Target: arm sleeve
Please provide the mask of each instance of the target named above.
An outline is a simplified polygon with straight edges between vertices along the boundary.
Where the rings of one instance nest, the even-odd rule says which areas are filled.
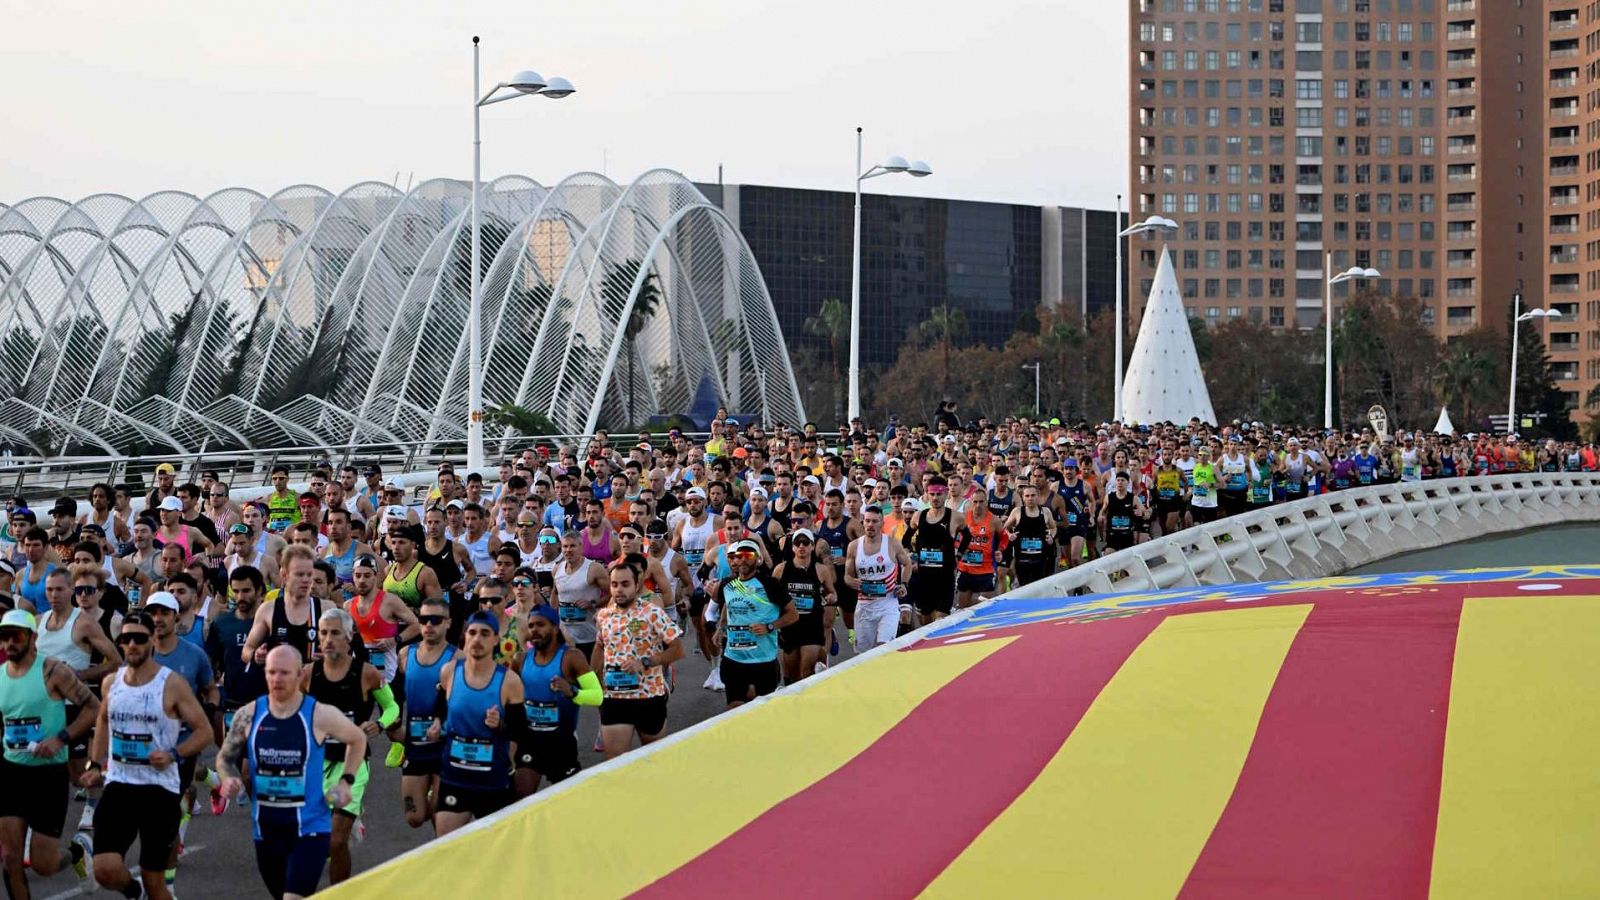
[[[386,729],[394,724],[400,716],[400,707],[395,701],[392,689],[389,684],[384,684],[372,693],[381,711],[377,724]]]
[[[575,705],[597,707],[601,705],[603,698],[603,691],[599,679],[593,671],[581,673],[577,680],[578,689],[573,698]]]
[[[435,699],[432,712],[433,718],[437,719],[442,722],[445,721],[448,715],[448,696],[441,683],[436,689]]]

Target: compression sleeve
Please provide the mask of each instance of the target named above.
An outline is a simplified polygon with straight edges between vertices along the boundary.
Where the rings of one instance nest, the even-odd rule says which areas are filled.
[[[389,684],[384,684],[372,693],[381,710],[378,723],[381,727],[386,729],[395,723],[400,717],[400,707],[395,701],[392,689]]]
[[[576,705],[597,707],[601,705],[603,698],[603,691],[599,679],[593,671],[580,674],[577,681],[578,689],[572,699]]]
[[[446,720],[448,713],[448,697],[442,684],[436,688],[436,694],[432,714],[434,718],[442,722]]]
[[[502,729],[514,736],[527,730],[527,719],[525,706],[519,703],[511,705],[505,709],[505,714],[502,720]]]

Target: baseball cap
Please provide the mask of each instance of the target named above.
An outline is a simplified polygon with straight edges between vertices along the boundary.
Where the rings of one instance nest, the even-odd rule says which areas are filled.
[[[13,609],[6,612],[0,619],[0,630],[11,628],[25,629],[31,632],[36,631],[37,621],[34,615],[24,610],[18,609]]]
[[[483,625],[491,629],[495,635],[499,635],[500,631],[500,625],[498,617],[491,613],[479,611],[472,614],[466,619],[462,631],[474,624]]]
[[[738,420],[734,418],[730,417],[725,419],[724,424],[732,426],[737,426],[740,424]]]
[[[459,498],[451,500],[447,505],[447,508],[464,509],[466,505],[465,501]]]
[[[814,475],[807,475],[802,481],[802,483],[811,484],[821,484],[820,480]]]
[[[736,542],[729,547],[729,555],[742,552],[759,555],[760,551],[759,547],[754,541],[746,539]]]
[[[915,511],[920,509],[920,505],[916,499],[907,497],[901,504],[902,510],[910,510]]]
[[[706,499],[706,493],[702,488],[696,487],[690,487],[686,493],[686,497],[690,497],[702,499]]]
[[[750,497],[760,496],[764,498],[769,496],[768,492],[763,488],[759,486],[750,488]]]
[[[161,463],[154,469],[156,475],[166,475],[175,474],[175,467],[169,463]]]
[[[51,514],[68,515],[75,515],[77,511],[77,502],[71,498],[63,496],[57,499],[51,509]]]
[[[898,457],[893,457],[888,460],[888,466],[903,466],[904,464],[902,459]]]
[[[385,508],[385,516],[389,518],[404,519],[408,518],[406,508],[399,505],[391,505]]]
[[[382,484],[385,491],[399,491],[404,490],[402,486],[397,480],[391,479]]]
[[[815,541],[815,536],[812,530],[808,528],[800,528],[795,531],[792,537],[796,539],[802,537],[812,541]]]
[[[159,509],[163,511],[182,511],[183,506],[181,501],[175,495],[164,498],[159,505]]]
[[[1078,468],[1079,464],[1076,458],[1068,457],[1062,460],[1062,466],[1065,468]]]
[[[180,612],[180,605],[175,595],[167,591],[157,591],[150,595],[144,602],[144,607],[164,607],[176,612]]]

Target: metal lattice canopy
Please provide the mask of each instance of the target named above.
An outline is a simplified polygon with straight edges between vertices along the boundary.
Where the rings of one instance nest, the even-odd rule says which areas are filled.
[[[461,440],[467,410],[471,184],[435,178],[406,191],[368,181],[339,193],[299,184],[269,195],[232,187],[205,196],[165,190],[140,199],[101,193],[74,203],[43,196],[0,205],[0,388],[0,442],[29,453],[113,453]],[[581,433],[686,411],[696,396],[773,420],[805,419],[784,340],[756,260],[732,223],[681,174],[656,169],[625,186],[594,173],[578,173],[548,188],[520,175],[483,183],[481,194],[484,397],[489,408],[511,404],[546,416],[563,432]]]

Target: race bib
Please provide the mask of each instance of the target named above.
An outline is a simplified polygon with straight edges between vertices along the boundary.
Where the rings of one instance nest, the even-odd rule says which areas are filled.
[[[572,604],[566,603],[561,603],[559,609],[559,617],[560,621],[566,623],[581,622],[585,621],[586,616],[584,610]]]
[[[726,645],[728,650],[737,650],[752,649],[756,647],[757,643],[754,635],[748,626],[742,626],[728,625],[726,631]]]
[[[451,765],[460,769],[480,772],[489,771],[492,766],[494,751],[493,741],[488,740],[457,736],[452,736],[448,754]]]
[[[429,743],[426,735],[432,723],[431,717],[411,717],[408,721],[408,734],[410,741],[414,744]]]
[[[871,598],[880,598],[888,595],[888,582],[884,581],[863,581],[860,592],[861,596]]]
[[[1043,552],[1043,547],[1044,541],[1040,538],[1021,538],[1019,546],[1019,551],[1023,553],[1032,554],[1038,554]]]
[[[36,717],[7,718],[4,727],[4,743],[7,750],[19,752],[26,752],[31,744],[38,743],[42,738],[41,720]]]
[[[153,747],[153,736],[149,734],[129,733],[113,731],[111,735],[111,757],[113,761],[123,764],[136,765],[149,765],[149,760]]]
[[[559,710],[556,701],[535,701],[529,700],[524,703],[526,715],[530,730],[545,732],[556,730],[559,725]]]
[[[962,562],[971,565],[978,565],[982,564],[984,558],[982,552],[977,550],[968,550],[962,554]]]
[[[305,787],[306,780],[303,767],[258,767],[253,777],[254,790],[256,802],[264,806],[283,807],[302,807],[306,798]]]
[[[815,598],[809,595],[802,595],[796,594],[791,597],[797,612],[810,612],[814,610],[815,606]]]
[[[918,551],[918,561],[920,565],[931,566],[943,566],[945,561],[944,552],[939,549],[923,549]]]
[[[1131,518],[1127,516],[1111,516],[1110,523],[1112,528],[1122,530],[1126,530],[1131,528]]]
[[[609,691],[626,692],[637,692],[640,688],[640,678],[638,674],[622,670],[622,669],[608,666],[605,671],[603,680],[605,689]]]

